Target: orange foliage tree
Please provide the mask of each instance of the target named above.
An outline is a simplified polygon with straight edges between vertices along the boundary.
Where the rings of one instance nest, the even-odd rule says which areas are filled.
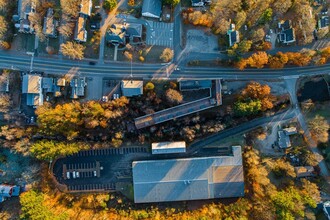
[[[259,52],[252,54],[252,56],[248,58],[248,63],[251,67],[262,68],[264,67],[264,65],[268,64],[268,56],[266,52]]]
[[[247,85],[245,89],[242,90],[240,99],[247,99],[260,100],[261,102],[261,110],[264,111],[268,109],[272,109],[273,107],[273,101],[275,101],[275,97],[272,95],[271,94],[271,88],[267,85],[261,85],[260,83],[256,82],[251,82],[251,83]]]

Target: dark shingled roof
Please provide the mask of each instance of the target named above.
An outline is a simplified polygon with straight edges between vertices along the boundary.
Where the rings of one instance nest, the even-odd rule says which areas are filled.
[[[134,199],[135,203],[164,202],[171,201],[197,200],[204,199],[221,198],[240,197],[244,196],[244,181],[242,161],[241,150],[241,146],[233,146],[233,156],[222,156],[210,157],[190,158],[162,160],[136,161],[132,163],[134,190]]]

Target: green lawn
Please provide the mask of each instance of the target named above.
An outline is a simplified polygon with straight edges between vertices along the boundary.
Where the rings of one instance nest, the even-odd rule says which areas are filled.
[[[326,102],[324,102],[320,104],[315,104],[315,105],[312,109],[307,112],[304,113],[307,120],[311,120],[312,119],[317,115],[319,115],[325,117],[329,122],[330,120],[330,110],[329,112],[330,105],[330,101]]]
[[[124,182],[120,182],[116,184],[116,189],[117,189],[125,196],[129,199],[133,201],[134,199],[134,193],[133,184],[131,183]]]
[[[12,47],[13,50],[22,51],[28,51],[32,52],[34,50],[35,36],[34,34],[28,34],[18,33],[14,38],[13,40]]]

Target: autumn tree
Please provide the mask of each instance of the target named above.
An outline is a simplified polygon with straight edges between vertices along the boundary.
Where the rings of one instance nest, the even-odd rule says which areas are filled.
[[[270,22],[272,18],[273,12],[274,11],[270,8],[269,8],[265,10],[259,19],[259,23],[262,24],[264,24]]]
[[[251,105],[258,106],[257,104],[250,101],[253,100],[259,100],[261,105],[259,110],[264,111],[268,110],[273,108],[273,101],[275,101],[275,99],[273,95],[271,95],[271,88],[267,85],[262,85],[259,83],[255,82],[251,82],[241,91],[241,95],[239,97],[239,102],[241,102],[239,106],[236,107],[246,107],[246,108],[250,105],[245,105],[241,104],[245,102],[250,102],[249,104]]]
[[[9,95],[7,94],[0,94],[0,112],[8,112],[9,108],[10,110],[11,103],[11,99]]]
[[[37,119],[39,130],[39,132],[49,135],[62,135],[68,138],[68,139],[72,139],[76,137],[79,133],[79,127],[84,123],[81,119],[81,106],[77,101],[72,103],[66,103],[62,105],[56,105],[54,109],[50,104],[47,103],[41,106],[36,109]]]
[[[11,48],[11,44],[9,42],[0,40],[0,49],[9,50]]]
[[[60,220],[68,218],[66,213],[62,213],[58,215],[55,215],[51,210],[49,206],[48,208],[45,204],[46,199],[44,194],[33,190],[29,190],[31,191],[23,192],[20,196],[21,211],[22,213],[20,217],[22,219],[27,219],[36,220],[43,219],[48,220],[46,219]]]
[[[283,15],[289,10],[292,5],[292,0],[278,0],[274,1],[273,7],[274,11],[278,16],[282,16]]]
[[[162,0],[163,4],[170,5],[175,7],[176,5],[180,3],[180,0]]]
[[[309,196],[305,193],[303,193],[298,189],[292,186],[288,186],[285,190],[281,190],[271,196],[271,199],[276,209],[276,213],[278,218],[281,219],[295,219],[299,217],[304,217],[304,212],[307,207],[314,208],[316,207],[316,201],[310,196]]]
[[[79,6],[81,2],[76,0],[60,0],[60,4],[62,9],[62,13],[68,16],[69,17],[77,17],[78,15],[79,10]]]
[[[173,50],[169,48],[165,48],[162,53],[160,57],[160,59],[164,62],[168,62],[172,60],[174,55],[174,54]]]
[[[245,11],[241,10],[243,11],[239,11],[236,15],[235,20],[235,24],[237,29],[241,29],[240,28],[246,21],[246,16],[247,16]]]
[[[66,21],[65,19],[62,19],[61,25],[58,28],[59,33],[65,37],[67,38],[73,35],[73,33],[74,23]]]
[[[295,30],[296,38],[303,44],[311,43],[314,39],[313,34],[312,34],[314,30],[316,25],[316,21],[314,17],[311,17],[311,13],[309,12],[313,11],[313,9],[310,4],[311,3],[307,0],[295,0],[297,1],[293,1],[292,9],[290,11],[293,15],[295,18],[296,23]]]
[[[252,41],[248,40],[244,40],[238,43],[237,52],[241,53],[245,53],[249,51],[250,50],[252,45]]]
[[[261,111],[261,104],[260,100],[248,100],[246,101],[241,101],[235,102],[234,107],[234,111],[236,115],[241,116],[245,116],[254,115]]]
[[[148,82],[145,86],[145,90],[149,91],[154,90],[155,87],[153,83],[152,82]]]
[[[263,28],[258,28],[258,29],[252,32],[251,37],[253,42],[263,41],[261,40],[263,40],[265,36],[265,32]]]
[[[0,14],[0,39],[3,39],[7,31],[8,26],[7,22],[4,17],[5,16],[1,16]]]
[[[294,178],[296,177],[296,174],[293,166],[288,162],[283,159],[276,159],[272,168],[272,170],[276,176],[281,177],[285,177],[283,176]]]
[[[103,4],[103,8],[108,11],[112,11],[117,5],[117,0],[105,0]]]
[[[262,68],[264,67],[264,65],[268,64],[268,56],[266,52],[261,52],[262,51],[252,54],[252,56],[248,58],[248,63],[251,67]]]
[[[168,102],[175,104],[178,104],[182,102],[183,101],[183,97],[181,93],[179,91],[169,88],[171,89],[168,89],[165,93],[166,98]]]
[[[281,52],[278,52],[276,55],[272,56],[269,60],[269,64],[270,68],[277,69],[283,68],[288,61],[288,56],[285,54]]]
[[[45,140],[41,141],[39,141],[33,144],[32,145],[30,149],[31,154],[38,159],[41,160],[51,161],[51,160],[55,159],[60,156],[66,156],[71,155],[80,151],[81,150],[85,150],[89,148],[86,144],[80,143],[71,143],[57,142]]]
[[[192,24],[196,26],[198,25],[201,26],[211,27],[212,25],[212,19],[208,13],[203,13],[200,11],[194,11],[190,13],[188,13],[187,17],[187,21]]]
[[[325,143],[327,142],[329,137],[328,138],[329,125],[328,121],[322,116],[318,115],[316,115],[313,119],[308,122],[308,126],[313,136],[318,142]]]
[[[243,58],[241,59],[237,62],[235,63],[235,67],[236,67],[241,70],[245,69],[245,68],[248,64],[248,60]]]
[[[214,28],[214,33],[217,34],[226,34],[230,26],[230,22],[226,19],[222,18],[217,22],[215,23]]]
[[[9,1],[10,0],[0,0],[0,11],[5,11],[8,5]]]
[[[42,15],[36,12],[29,14],[28,18],[30,22],[31,26],[33,26],[36,36],[38,37],[41,42],[43,42],[45,39],[46,38],[43,32],[43,28],[42,23],[43,18]]]
[[[69,41],[60,45],[60,50],[64,56],[67,56],[72,59],[78,59],[80,60],[84,58],[84,54],[85,46],[82,45],[78,43],[74,42],[71,42]]]

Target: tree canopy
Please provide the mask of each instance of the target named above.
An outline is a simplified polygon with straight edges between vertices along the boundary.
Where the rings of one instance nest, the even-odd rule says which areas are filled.
[[[160,59],[164,62],[168,62],[173,59],[174,54],[173,50],[169,48],[165,48],[162,53],[160,57]]]
[[[162,0],[163,4],[172,5],[170,6],[175,6],[180,3],[180,0],[163,0],[163,2]]]
[[[166,96],[167,101],[174,104],[178,104],[182,102],[183,101],[183,97],[181,93],[178,91],[170,88],[170,89],[167,90],[165,94]]]
[[[267,85],[262,85],[259,83],[255,82],[251,82],[241,91],[241,95],[238,97],[238,101],[234,104],[234,110],[237,115],[241,116],[245,116],[257,114],[260,111],[265,111],[273,108],[273,102],[275,99],[275,97],[271,95],[271,88]]]
[[[47,220],[62,220],[67,219],[67,214],[63,213],[59,215],[55,215],[51,210],[49,207],[45,206],[45,197],[43,193],[37,192],[33,190],[30,190],[30,191],[22,193],[20,196],[21,209],[22,213],[20,217],[21,219],[42,220],[40,219]]]
[[[319,142],[324,143],[328,142],[328,132],[330,127],[328,122],[323,116],[317,115],[313,118],[313,119],[308,122],[308,126],[314,138]]]
[[[78,102],[66,103],[60,105],[53,106],[48,103],[38,107],[36,111],[37,116],[38,127],[38,131],[44,134],[49,135],[62,135],[69,139],[73,139],[78,136],[80,132],[84,129],[105,128],[109,126],[111,120],[122,116],[124,112],[123,111],[129,102],[126,97],[121,97],[121,98],[104,103],[100,103],[96,101],[90,101],[83,103]]]
[[[105,0],[103,4],[103,8],[106,10],[111,11],[117,6],[117,0]]]
[[[51,161],[52,160],[59,156],[66,156],[71,155],[78,152],[81,150],[89,149],[87,145],[82,143],[71,143],[57,142],[44,140],[35,143],[30,147],[30,151],[32,155],[41,160]]]

